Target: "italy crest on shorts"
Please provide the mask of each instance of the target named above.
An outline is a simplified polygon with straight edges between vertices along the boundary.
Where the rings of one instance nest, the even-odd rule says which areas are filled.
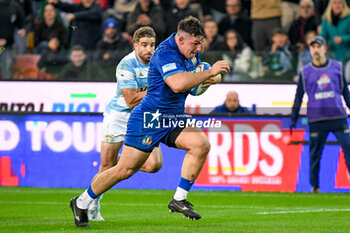
[[[152,137],[150,136],[145,136],[145,137],[142,142],[143,145],[148,145],[149,146],[152,142]]]

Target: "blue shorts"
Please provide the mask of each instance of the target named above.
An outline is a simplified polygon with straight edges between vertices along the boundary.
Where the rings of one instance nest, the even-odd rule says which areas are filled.
[[[131,113],[128,123],[126,137],[124,141],[125,145],[133,147],[141,151],[147,152],[151,152],[155,147],[158,147],[160,142],[161,142],[171,147],[175,147],[176,149],[175,141],[177,137],[185,127],[179,127],[175,125],[168,122],[168,120],[164,128],[162,125],[157,125],[155,124],[162,121],[163,117],[161,116],[159,120],[153,125],[155,127],[147,127],[144,120],[145,113],[137,106]],[[189,118],[183,118],[183,121]],[[182,119],[176,119],[177,121]]]

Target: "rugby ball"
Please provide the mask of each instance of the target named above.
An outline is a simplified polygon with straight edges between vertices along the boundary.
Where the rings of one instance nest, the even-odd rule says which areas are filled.
[[[194,96],[198,96],[204,93],[209,87],[210,86],[202,87],[205,84],[203,83],[200,84],[192,89],[191,90],[190,94]],[[202,62],[196,68],[194,72],[196,73],[199,72],[210,69],[211,67],[210,63]]]

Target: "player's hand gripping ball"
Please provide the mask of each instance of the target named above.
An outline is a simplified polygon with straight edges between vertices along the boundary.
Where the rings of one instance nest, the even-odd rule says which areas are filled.
[[[197,96],[202,94],[208,89],[210,85],[205,85],[205,83],[202,83],[192,89],[191,90],[190,94],[194,96]],[[195,73],[210,69],[211,67],[211,65],[209,63],[203,62],[196,67],[195,72]]]

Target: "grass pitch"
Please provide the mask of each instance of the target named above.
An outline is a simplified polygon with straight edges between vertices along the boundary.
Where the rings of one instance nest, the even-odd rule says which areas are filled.
[[[163,190],[109,190],[102,199],[102,216],[106,218],[104,222],[90,222],[90,228],[77,228],[74,224],[73,215],[69,206],[69,199],[81,193],[84,189],[59,189],[16,187],[0,187],[0,232],[101,232],[105,233],[110,232],[201,232],[269,232],[350,232],[350,194],[274,193],[229,192],[223,191],[208,192],[202,191],[191,191],[188,199],[195,205],[194,207],[203,217],[198,221],[193,221],[183,218],[180,213],[169,214],[167,204],[174,192]]]

